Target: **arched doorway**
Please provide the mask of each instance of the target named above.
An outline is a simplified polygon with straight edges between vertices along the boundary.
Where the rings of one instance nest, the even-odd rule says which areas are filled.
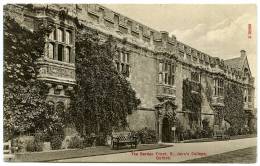
[[[159,143],[164,142],[172,142],[173,140],[173,135],[172,128],[174,125],[176,117],[176,113],[175,111],[177,107],[174,102],[173,100],[165,100],[163,101],[155,106],[155,107],[157,111],[157,124],[156,122],[157,130],[158,141]]]
[[[162,142],[171,142],[171,128],[169,120],[167,117],[165,117],[163,118],[162,133]]]

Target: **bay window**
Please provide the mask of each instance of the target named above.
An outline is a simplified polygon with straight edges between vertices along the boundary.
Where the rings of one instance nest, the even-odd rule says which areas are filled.
[[[159,79],[158,77],[159,81],[159,84],[172,85],[176,84],[175,83],[175,65],[173,63],[167,62],[159,62]]]
[[[70,47],[66,47],[64,53],[64,62],[69,62],[70,60]]]
[[[72,42],[72,33],[70,31],[66,31],[66,44],[71,44]]]
[[[57,38],[58,42],[64,42],[64,30],[59,28],[57,31]]]
[[[54,43],[49,43],[49,49],[48,56],[50,59],[54,59],[54,50],[55,52],[54,47]]]
[[[224,96],[224,83],[223,79],[216,78],[215,80],[214,78],[214,95],[217,96]]]
[[[50,59],[56,60],[68,63],[74,63],[74,52],[73,52],[75,45],[74,47],[73,36],[73,30],[69,29],[65,27],[60,27],[57,25],[55,25],[55,29],[49,34],[48,39],[48,45],[47,43],[48,49],[48,56],[46,56]]]
[[[63,50],[63,45],[59,44],[58,47],[58,61],[63,61],[63,52],[64,48]]]

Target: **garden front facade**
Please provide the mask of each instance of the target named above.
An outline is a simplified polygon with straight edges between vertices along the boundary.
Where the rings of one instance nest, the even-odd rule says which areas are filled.
[[[5,58],[4,73],[4,123],[5,141],[12,140],[16,151],[40,151],[54,149],[79,148],[100,145],[110,145],[113,133],[120,132],[130,132],[138,138],[138,143],[151,144],[166,142],[179,142],[187,140],[203,138],[212,138],[217,129],[228,135],[244,135],[256,132],[256,114],[254,106],[254,79],[251,74],[245,50],[240,50],[234,59],[225,60],[211,56],[178,40],[178,36],[169,36],[168,32],[155,30],[107,8],[97,4],[65,5],[61,4],[57,5],[44,4],[40,5],[28,4],[26,5],[7,5],[3,8],[5,13],[4,28],[4,54]],[[25,48],[28,44],[31,48]]]

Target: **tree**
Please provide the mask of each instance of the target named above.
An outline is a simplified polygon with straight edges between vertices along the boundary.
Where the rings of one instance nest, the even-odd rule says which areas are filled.
[[[129,82],[126,78],[119,73],[117,71],[114,64],[113,59],[115,52],[115,44],[110,36],[106,42],[101,42],[100,38],[97,33],[86,28],[79,30],[76,36],[76,80],[77,84],[75,88],[75,92],[72,96],[71,106],[70,111],[74,122],[79,132],[82,134],[94,132],[95,133],[101,131],[109,133],[113,127],[123,126],[123,127],[127,126],[127,115],[131,113],[140,104],[140,100],[136,98],[136,95]]]

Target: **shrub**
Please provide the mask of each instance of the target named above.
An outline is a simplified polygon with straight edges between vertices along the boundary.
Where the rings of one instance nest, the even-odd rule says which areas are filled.
[[[199,127],[195,130],[193,138],[196,139],[202,138],[202,129]]]
[[[54,150],[61,149],[63,139],[62,138],[60,135],[55,135],[53,136],[52,136],[50,141],[51,149]]]
[[[26,151],[31,152],[36,152],[44,150],[43,149],[43,142],[41,141],[36,140],[38,139],[34,139],[32,140],[28,140],[26,146]]]
[[[34,140],[28,140],[26,146],[26,151],[30,152],[34,152],[35,151]]]
[[[183,134],[183,136],[184,140],[188,140],[192,138],[192,135],[191,130],[185,130]]]
[[[249,130],[249,134],[256,134],[257,132],[257,131],[254,127],[250,127]]]
[[[184,127],[178,119],[177,118],[176,125],[176,129],[175,133],[177,137],[178,141],[182,141],[185,139],[183,137]]]
[[[106,141],[106,139],[105,135],[102,134],[96,137],[96,142],[97,146],[101,146],[105,145]]]
[[[44,143],[43,142],[39,142],[35,141],[34,143],[35,147],[35,150],[36,152],[43,151],[43,147]]]
[[[243,127],[241,130],[241,135],[245,135],[249,134],[249,127]]]
[[[83,144],[83,139],[80,138],[80,136],[76,135],[72,137],[71,138],[69,141],[68,148],[70,149],[79,148],[83,148],[84,147]]]
[[[201,137],[203,138],[207,138],[208,136],[208,131],[203,129],[202,131],[201,129]]]
[[[142,129],[138,131],[137,132],[136,134],[140,142],[144,144],[152,144],[157,142],[156,135],[156,131],[154,130],[149,129],[145,127],[145,128]]]
[[[41,132],[36,132],[35,135],[35,141],[40,142],[44,142],[45,138],[45,135]]]
[[[205,129],[204,129],[200,131],[201,133],[200,134],[201,138],[211,138],[213,135],[213,130],[209,128]]]
[[[238,135],[239,132],[238,129],[235,128],[231,126],[230,129],[229,127],[227,131],[226,131],[228,135],[232,136],[237,135]]]
[[[210,138],[213,137],[214,131],[213,133],[213,129],[209,129],[208,132],[208,136],[206,137]]]

